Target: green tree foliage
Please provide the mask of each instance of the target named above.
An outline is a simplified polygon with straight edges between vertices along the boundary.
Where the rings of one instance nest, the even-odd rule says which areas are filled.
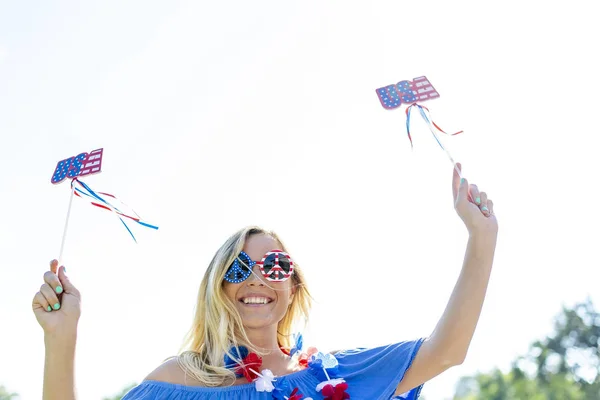
[[[513,363],[510,371],[505,373],[497,369],[487,373],[479,373],[474,376],[463,378],[458,382],[454,400],[515,400],[519,399],[538,400],[600,400],[600,314],[596,312],[590,299],[571,308],[564,308],[557,317],[554,326],[554,333],[542,340],[535,341],[526,355],[517,358]]]
[[[116,395],[111,397],[106,397],[102,399],[104,400],[121,400],[129,390],[130,390],[137,385],[134,383],[133,383],[129,385],[125,387],[124,387],[120,393]]]
[[[19,396],[15,393],[9,393],[9,392],[5,387],[0,385],[0,400],[16,400],[18,397]]]

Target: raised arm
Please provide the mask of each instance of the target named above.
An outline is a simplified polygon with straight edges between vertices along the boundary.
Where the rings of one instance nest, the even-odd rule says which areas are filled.
[[[44,379],[43,390],[43,400],[76,400],[74,376],[74,367],[78,320],[80,316],[80,294],[67,277],[63,266],[57,271],[58,262],[54,259],[51,263],[51,269],[44,274],[44,283],[34,297],[32,304],[33,311],[39,324],[44,329],[45,353]]]
[[[396,394],[402,394],[438,375],[453,366],[461,364],[465,358],[481,312],[491,272],[496,244],[498,225],[493,209],[493,204],[484,191],[480,193],[476,185],[469,185],[466,180],[462,180],[454,170],[453,181],[453,197],[456,210],[468,229],[469,237],[462,269],[449,301],[442,316],[430,337],[424,341],[411,366],[398,386]]]

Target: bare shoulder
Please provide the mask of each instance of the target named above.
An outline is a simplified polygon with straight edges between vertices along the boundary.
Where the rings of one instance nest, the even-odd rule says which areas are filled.
[[[171,357],[164,362],[148,375],[144,380],[148,380],[165,382],[175,384],[188,385],[193,384],[192,379],[186,376],[185,372],[182,370],[177,361],[177,357]]]

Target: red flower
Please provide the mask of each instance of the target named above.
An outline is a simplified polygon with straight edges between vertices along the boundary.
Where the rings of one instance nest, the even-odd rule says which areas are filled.
[[[325,400],[341,400],[350,399],[350,395],[344,391],[349,388],[347,383],[341,383],[335,386],[335,387],[329,384],[323,387],[322,392]]]
[[[246,357],[242,361],[237,367],[235,371],[238,374],[242,374],[249,382],[253,382],[258,376],[258,372],[262,364],[262,358],[255,353],[251,353]]]
[[[298,388],[294,388],[294,389],[288,398],[288,400],[302,400],[302,394],[298,393],[299,389]]]
[[[302,353],[299,357],[298,361],[299,365],[305,368],[308,368],[308,361],[309,357],[308,354],[304,353]]]
[[[309,347],[306,353],[301,353],[298,360],[299,364],[300,365],[306,368],[308,368],[308,362],[311,356],[319,351],[314,347]]]

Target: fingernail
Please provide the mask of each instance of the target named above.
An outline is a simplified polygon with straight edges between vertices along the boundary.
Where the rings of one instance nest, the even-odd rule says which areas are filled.
[[[476,203],[476,204],[480,204],[481,202],[481,201],[480,197],[478,197],[475,199]]]
[[[460,182],[462,185],[465,181],[465,179],[463,178],[461,178]]]
[[[48,312],[51,312],[52,311],[52,307],[48,306],[47,309]]]
[[[487,206],[484,206],[480,209],[483,211],[489,211]]]
[[[63,288],[61,286],[57,286],[56,289],[56,293],[59,294],[63,292]]]
[[[66,273],[66,267],[63,266],[63,272]]]
[[[53,308],[56,310],[60,309],[60,305],[61,304],[57,303],[55,304],[54,304]]]

